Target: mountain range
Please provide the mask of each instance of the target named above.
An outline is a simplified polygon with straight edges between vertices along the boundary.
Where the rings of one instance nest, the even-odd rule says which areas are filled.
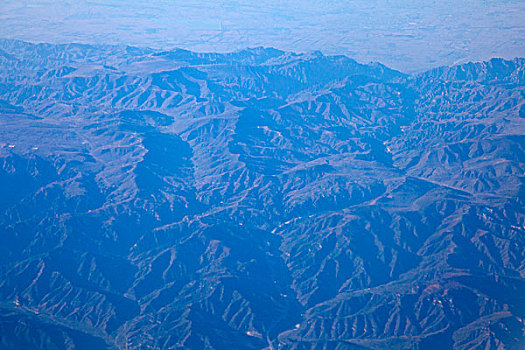
[[[265,47],[220,54],[118,46],[34,44],[13,40],[0,40],[0,349],[523,349],[525,340],[525,59],[493,59],[407,75],[377,63],[361,64],[345,56],[326,56],[319,52],[296,54]]]

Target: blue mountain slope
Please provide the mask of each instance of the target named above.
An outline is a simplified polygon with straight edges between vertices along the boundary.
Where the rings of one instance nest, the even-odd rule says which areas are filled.
[[[0,343],[2,348],[215,349],[377,349],[392,348],[518,349],[524,346],[525,292],[525,138],[524,59],[503,60],[441,68],[410,77],[381,65],[362,65],[346,57],[291,53],[261,48],[230,54],[198,54],[183,50],[165,51],[116,46],[35,45],[17,41],[0,41]]]

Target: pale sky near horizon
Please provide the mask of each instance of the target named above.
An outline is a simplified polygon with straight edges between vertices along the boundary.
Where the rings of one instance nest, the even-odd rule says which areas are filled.
[[[299,52],[319,50],[326,54],[343,54],[363,62],[376,61],[406,72],[417,71],[437,66],[498,57],[512,58],[525,55],[525,1],[467,0],[463,1],[441,0],[367,0],[320,1],[304,0],[217,1],[129,0],[90,1],[42,0],[3,0],[0,6],[0,38],[17,39],[35,42],[64,43],[75,42],[85,43],[124,44],[165,49],[179,47],[195,51],[211,51],[224,52],[240,50],[247,47],[264,46]]]

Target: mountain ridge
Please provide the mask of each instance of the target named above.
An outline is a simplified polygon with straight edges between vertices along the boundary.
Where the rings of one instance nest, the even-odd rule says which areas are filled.
[[[0,293],[3,313],[0,322],[0,344],[5,347],[81,348],[87,342],[110,348],[272,348],[295,349],[404,348],[519,348],[524,338],[524,278],[525,186],[524,59],[500,60],[435,69],[419,75],[406,75],[376,64],[363,65],[343,56],[297,55],[271,49],[258,49],[223,55],[177,51],[156,55],[148,50],[98,46],[31,45],[13,41],[0,41],[2,67],[0,71],[0,192],[0,229],[2,233]]]

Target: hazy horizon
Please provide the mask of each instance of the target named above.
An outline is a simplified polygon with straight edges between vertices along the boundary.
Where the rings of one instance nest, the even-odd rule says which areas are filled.
[[[35,42],[58,43],[117,44],[164,49],[180,48],[198,52],[230,52],[261,46],[296,52],[320,51],[327,55],[342,54],[364,63],[375,61],[407,73],[421,71],[438,66],[485,60],[495,57],[512,58],[525,56],[525,48],[522,42],[525,35],[525,27],[522,20],[525,16],[525,1],[466,1],[458,3],[451,1],[323,1],[262,1],[255,3],[247,1],[188,1],[183,4],[172,1],[134,1],[126,2],[115,0],[102,2],[88,1],[20,1],[6,0],[0,7],[0,37]]]

